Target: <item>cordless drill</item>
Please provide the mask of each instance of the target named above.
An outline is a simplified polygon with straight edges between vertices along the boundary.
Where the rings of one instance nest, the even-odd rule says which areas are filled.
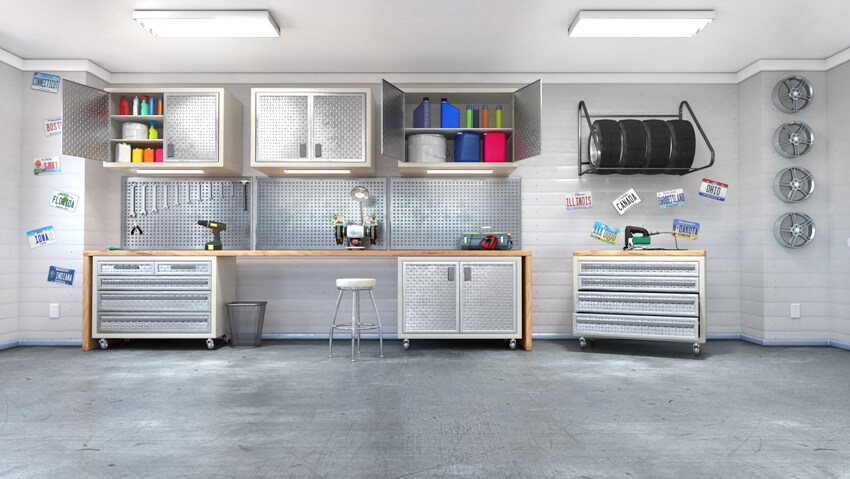
[[[222,244],[220,236],[220,232],[226,230],[226,224],[219,222],[204,220],[200,220],[196,223],[199,225],[210,228],[210,229],[214,235],[213,241],[207,242],[204,249],[207,250],[222,250]]]

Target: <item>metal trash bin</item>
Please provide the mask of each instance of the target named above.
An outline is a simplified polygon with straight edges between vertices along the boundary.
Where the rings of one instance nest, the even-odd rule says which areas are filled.
[[[260,346],[266,305],[267,301],[241,301],[237,302],[226,303],[226,307],[232,346],[252,346],[256,347]]]

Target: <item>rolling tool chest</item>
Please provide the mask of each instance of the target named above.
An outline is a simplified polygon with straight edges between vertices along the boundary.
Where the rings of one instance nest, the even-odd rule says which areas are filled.
[[[95,293],[92,304],[94,323],[92,337],[98,338],[101,349],[108,348],[108,338],[205,338],[208,349],[214,347],[214,338],[227,338],[228,328],[224,311],[225,303],[235,300],[235,257],[94,257],[93,282]]]
[[[578,336],[582,349],[587,345],[587,339],[612,338],[693,342],[693,353],[698,355],[706,336],[705,251],[647,251],[643,252],[591,251],[574,251],[574,288],[575,311],[573,319],[573,335]]]

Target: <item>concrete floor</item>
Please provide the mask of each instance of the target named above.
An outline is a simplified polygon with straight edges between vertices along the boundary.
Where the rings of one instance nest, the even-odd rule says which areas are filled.
[[[406,352],[397,340],[385,342],[386,359],[376,359],[377,341],[364,341],[362,360],[350,363],[346,341],[340,341],[337,356],[329,360],[324,341],[265,341],[260,348],[219,347],[211,352],[199,341],[137,342],[85,353],[70,347],[21,347],[0,351],[0,477],[5,478],[166,478],[389,478],[393,477],[666,478],[849,478],[850,470],[850,352],[833,348],[763,347],[737,341],[711,341],[695,359],[688,344],[598,340],[593,349],[580,351],[576,341],[535,340],[533,352],[507,350],[500,341],[414,341]]]

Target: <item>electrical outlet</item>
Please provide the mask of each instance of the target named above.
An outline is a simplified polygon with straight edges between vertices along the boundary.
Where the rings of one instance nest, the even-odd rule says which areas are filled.
[[[801,317],[801,308],[799,303],[791,303],[790,306],[790,318],[793,319],[800,319]]]
[[[60,308],[58,303],[51,303],[49,306],[49,318],[52,319],[59,319],[60,315]]]

